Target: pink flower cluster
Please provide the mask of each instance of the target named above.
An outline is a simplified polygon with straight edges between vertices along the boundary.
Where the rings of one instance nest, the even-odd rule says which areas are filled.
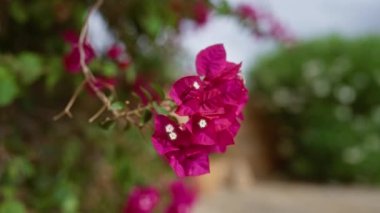
[[[236,9],[236,14],[246,21],[252,26],[254,34],[258,37],[271,37],[283,43],[288,44],[294,43],[295,38],[284,26],[284,25],[271,14],[267,12],[262,11],[250,5],[246,4],[240,4]]]
[[[153,187],[141,187],[139,188],[135,188],[129,196],[126,203],[122,213],[149,213],[153,212],[159,203],[160,197],[159,191]],[[196,200],[196,195],[195,191],[191,188],[187,186],[181,181],[177,181],[170,184],[171,201],[164,211],[166,213],[189,213],[191,210]]]
[[[81,68],[80,62],[79,39],[79,35],[75,32],[68,30],[63,35],[64,41],[70,44],[71,48],[70,52],[65,55],[63,60],[66,70],[71,73],[76,73],[80,72]],[[118,65],[120,69],[125,69],[130,65],[130,60],[123,44],[117,43],[111,45],[107,51],[107,57],[114,61]],[[88,64],[97,57],[94,50],[90,43],[87,40],[83,45],[84,52],[85,58],[85,63]]]
[[[177,105],[176,114],[188,117],[188,121],[181,124],[169,117],[161,115],[155,115],[155,131],[152,137],[153,144],[158,153],[166,158],[172,168],[179,177],[188,176],[195,176],[209,173],[209,154],[214,153],[224,153],[229,145],[234,144],[234,139],[240,127],[240,122],[243,118],[242,111],[248,99],[248,93],[240,73],[241,64],[235,64],[226,60],[226,53],[223,44],[216,44],[201,51],[196,58],[196,66],[198,75],[183,77],[175,82],[170,91],[170,96]]]
[[[157,205],[159,201],[159,193],[156,188],[150,187],[142,187],[138,188],[135,188],[130,195],[124,208],[123,212],[126,213],[149,213],[153,211],[153,210]]]
[[[80,59],[79,40],[79,35],[73,31],[69,30],[63,33],[63,40],[70,44],[71,50],[64,56],[63,61],[64,66],[67,71],[74,74],[79,73],[81,69]],[[106,54],[108,58],[115,62],[118,66],[121,71],[127,69],[130,64],[130,60],[124,45],[119,43],[115,43],[109,47]],[[114,86],[118,80],[114,77],[109,77],[98,75],[93,83],[93,84],[97,89],[102,90],[110,86]],[[86,41],[83,45],[84,52],[85,58],[85,63],[88,64],[96,58],[96,55],[94,50],[90,43]],[[85,85],[90,94],[94,94],[95,92],[93,88],[88,84]]]

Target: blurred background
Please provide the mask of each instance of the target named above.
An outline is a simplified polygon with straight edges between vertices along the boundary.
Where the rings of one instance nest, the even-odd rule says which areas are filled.
[[[380,57],[380,2],[375,0],[317,0],[313,1],[287,0],[213,0],[166,0],[162,1],[136,0],[124,1],[106,0],[100,10],[92,15],[89,22],[89,40],[95,55],[89,65],[98,78],[115,85],[119,99],[131,101],[132,105],[154,97],[158,94],[157,84],[165,91],[178,76],[195,73],[194,58],[200,50],[212,44],[224,43],[230,61],[243,63],[243,71],[250,93],[250,101],[245,111],[245,119],[234,146],[224,156],[215,156],[211,163],[211,174],[191,179],[199,191],[199,198],[193,210],[200,213],[223,212],[380,212]],[[52,120],[64,107],[83,78],[72,66],[73,62],[70,58],[86,15],[93,1],[56,0],[50,1],[0,0],[0,213],[39,212],[120,212],[130,189],[136,185],[152,185],[161,187],[176,178],[167,164],[158,157],[151,145],[152,122],[146,120],[143,127],[120,128],[100,122],[89,124],[88,119],[102,105],[90,91],[83,91],[72,111],[73,119],[63,118],[57,121]],[[111,58],[109,52],[114,44],[121,44],[123,51],[122,61]]]

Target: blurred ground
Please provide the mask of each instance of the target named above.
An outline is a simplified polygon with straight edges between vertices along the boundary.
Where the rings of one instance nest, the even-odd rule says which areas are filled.
[[[249,188],[243,190],[229,189],[220,190],[212,194],[206,195],[200,199],[194,212],[197,213],[280,213],[371,213],[380,213],[380,189],[353,187],[343,187],[323,185],[316,185],[294,184],[273,182],[271,183],[259,183]]]

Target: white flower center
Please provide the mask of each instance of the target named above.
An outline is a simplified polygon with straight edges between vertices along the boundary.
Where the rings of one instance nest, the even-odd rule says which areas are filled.
[[[195,81],[193,84],[193,87],[198,90],[200,87],[199,83]]]
[[[199,127],[201,128],[205,128],[207,125],[207,124],[206,120],[202,119],[198,122]]]
[[[169,138],[172,140],[176,140],[177,138],[177,134],[174,132],[170,132],[169,134]]]
[[[174,131],[174,129],[173,125],[169,124],[168,123],[165,127],[165,131],[168,133],[170,133]]]

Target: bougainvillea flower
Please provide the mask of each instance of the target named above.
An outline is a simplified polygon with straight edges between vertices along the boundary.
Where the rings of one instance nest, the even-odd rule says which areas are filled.
[[[253,21],[257,21],[258,15],[258,14],[255,8],[254,8],[250,5],[246,4],[242,4],[237,7],[236,11],[241,17],[245,19],[249,19]]]
[[[159,201],[159,195],[158,191],[154,188],[150,187],[140,187],[142,188],[137,188],[133,189],[133,190],[129,196],[123,211],[125,213],[149,213],[153,212],[153,210],[157,205]]]
[[[111,46],[107,52],[107,56],[118,64],[119,68],[124,70],[128,68],[130,64],[130,59],[127,53],[126,52],[125,47],[123,44],[117,43]]]
[[[198,76],[189,76],[181,78],[174,83],[169,93],[170,96],[177,105],[176,114],[188,117],[188,121],[181,125],[165,116],[159,115],[155,116],[155,132],[152,138],[154,146],[158,153],[166,158],[171,166],[178,176],[191,176],[209,173],[209,154],[216,152],[221,153],[225,152],[228,146],[234,144],[234,139],[240,127],[240,122],[243,118],[242,113],[243,108],[248,100],[248,91],[244,84],[243,78],[240,73],[241,64],[235,64],[226,60],[226,53],[223,45],[219,44],[208,47],[203,50],[197,55],[196,64]]]
[[[187,124],[191,130],[193,137],[194,144],[204,145],[209,146],[212,151],[217,152],[225,152],[228,145],[234,144],[233,136],[236,126],[231,126],[236,124],[235,122],[236,118],[230,117],[224,117],[224,115],[215,116],[211,116],[207,117],[199,115],[192,116]]]
[[[178,177],[193,176],[197,176],[210,173],[208,153],[210,150],[209,148],[203,149],[200,147],[193,149],[183,149],[173,152],[166,154],[166,158],[168,159],[170,165],[175,172]]]
[[[78,41],[79,41],[79,37],[78,33],[77,33],[73,30],[67,30],[65,31],[64,31],[62,36],[63,36],[64,41],[72,45],[77,45]]]
[[[175,181],[177,182],[173,182],[170,186],[171,196],[171,202],[165,212],[168,213],[190,213],[193,206],[196,200],[196,192],[191,188],[181,181]]]
[[[155,131],[152,137],[152,141],[155,148],[160,155],[163,155],[170,152],[179,150],[184,147],[190,146],[192,142],[191,140],[191,136],[190,132],[186,129],[180,126],[174,121],[168,117],[161,115],[155,115],[154,122],[155,127]]]
[[[202,50],[198,54],[196,58],[196,67],[198,75],[203,76],[207,78],[212,78],[218,76],[221,71],[226,67],[226,52],[223,45],[221,44],[217,44],[206,48]]]
[[[63,61],[65,67],[68,72],[72,73],[76,73],[80,71],[81,69],[80,59],[79,40],[79,36],[76,32],[71,30],[68,30],[63,33],[63,37],[64,41],[70,44],[71,48],[70,52],[64,56]],[[85,58],[85,62],[86,64],[90,63],[90,61],[94,59],[96,55],[94,50],[91,45],[87,42],[86,41],[83,45],[84,54]]]
[[[195,22],[196,22],[198,26],[202,26],[206,24],[207,22],[210,11],[205,1],[203,0],[199,0],[195,2],[194,9],[194,16]]]
[[[71,51],[66,55],[64,57],[64,65],[67,71],[71,73],[76,73],[80,71],[81,69],[80,58],[80,54],[79,47],[77,46],[73,47],[72,47]],[[85,63],[87,64],[91,62],[95,57],[95,53],[92,47],[88,44],[84,44],[83,46],[85,58]]]
[[[167,117],[162,115],[155,115],[154,121],[155,123],[155,131],[152,137],[152,142],[154,147],[159,154],[164,156],[168,160],[170,165],[179,177],[199,175],[209,172],[209,165],[208,156],[210,147],[206,146],[199,146],[193,143],[191,132],[184,126],[181,126],[174,121]]]
[[[107,55],[110,59],[117,60],[123,53],[124,55],[125,49],[124,45],[120,44],[114,44],[108,49],[107,54]]]

